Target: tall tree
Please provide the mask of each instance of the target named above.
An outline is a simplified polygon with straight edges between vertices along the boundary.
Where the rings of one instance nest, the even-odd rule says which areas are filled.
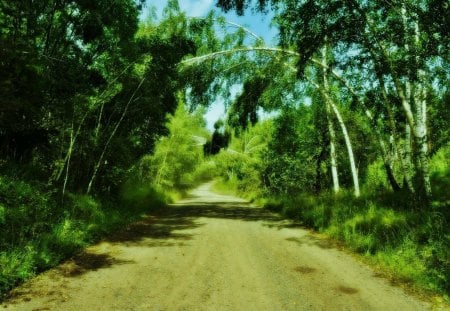
[[[380,70],[383,83],[394,91],[393,95],[397,98],[402,117],[411,134],[412,155],[411,160],[414,170],[414,189],[419,200],[427,201],[431,193],[428,166],[427,115],[429,97],[427,93],[438,76],[436,70],[438,62],[448,65],[448,13],[444,17],[436,15],[436,7],[444,12],[449,10],[446,1],[405,1],[401,3],[394,3],[382,1],[367,2],[354,0],[342,1],[275,1],[259,1],[259,8],[272,4],[278,10],[277,19],[280,26],[281,43],[287,46],[295,45],[301,55],[298,64],[301,73],[307,62],[323,44],[326,37],[335,50],[339,49],[341,57],[336,60],[342,64],[356,55],[366,59],[361,64],[370,66],[373,74],[374,65]],[[225,1],[218,1],[218,5],[226,10],[235,8],[241,14],[250,1]],[[357,85],[360,93],[365,93],[369,90],[367,84]],[[344,74],[349,74],[342,66]],[[408,163],[408,156],[404,160]]]

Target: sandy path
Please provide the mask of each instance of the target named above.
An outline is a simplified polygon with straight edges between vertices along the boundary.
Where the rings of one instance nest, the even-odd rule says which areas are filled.
[[[405,294],[400,288],[391,286],[388,281],[375,276],[374,272],[345,253],[333,247],[327,240],[319,239],[310,233],[262,209],[252,207],[244,201],[234,197],[215,194],[209,191],[210,184],[206,184],[193,191],[190,197],[115,234],[105,241],[89,248],[82,254],[54,269],[45,273],[16,289],[11,299],[1,306],[9,310],[259,310],[427,310],[429,305]]]

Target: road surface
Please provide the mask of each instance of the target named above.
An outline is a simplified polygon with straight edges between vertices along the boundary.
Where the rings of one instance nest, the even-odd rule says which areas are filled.
[[[13,292],[11,298],[2,305],[6,310],[243,310],[403,310],[427,310],[430,305],[406,294],[401,288],[393,286],[386,280],[326,239],[319,238],[314,234],[261,208],[253,207],[242,199],[216,194],[210,191],[211,184],[205,184],[192,192],[189,197],[126,228],[55,268],[22,285]]]

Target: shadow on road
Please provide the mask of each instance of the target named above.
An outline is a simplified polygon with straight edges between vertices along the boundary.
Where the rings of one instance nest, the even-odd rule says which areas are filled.
[[[220,202],[208,203],[210,202],[194,201],[196,202],[188,203],[172,204],[164,211],[169,215],[178,218],[184,218],[193,219],[203,217],[208,218],[229,219],[247,221],[282,221],[281,217],[266,210],[261,208],[253,207],[250,203]]]
[[[264,209],[254,207],[244,202],[228,202],[224,201],[210,202],[205,198],[194,195],[190,195],[185,202],[169,205],[151,213],[139,221],[133,223],[102,240],[112,248],[116,246],[125,247],[156,247],[189,246],[188,242],[202,233],[194,230],[203,226],[202,218],[213,218],[246,221],[263,221],[265,225],[272,227],[281,226],[282,218]],[[89,272],[113,267],[119,265],[134,264],[134,260],[125,260],[120,258],[120,254],[116,254],[107,249],[102,250],[100,244],[81,252],[51,271],[49,277],[58,283],[64,284],[67,278],[79,277]],[[60,299],[60,288],[56,286],[51,288],[34,290],[29,286],[23,286],[11,292],[9,303],[14,304],[21,300],[32,299],[29,297],[47,297],[51,299]]]
[[[107,268],[117,265],[121,265],[135,263],[131,260],[126,260],[120,259],[105,253],[95,253],[84,251],[74,256],[74,257],[57,268],[56,271],[60,274],[65,277],[77,277],[82,275],[90,271],[95,271],[100,269]]]
[[[319,238],[314,236],[310,234],[309,234],[302,237],[292,237],[285,239],[288,241],[294,242],[300,245],[301,246],[316,246],[323,249],[331,249],[333,248],[342,249],[342,244],[337,241],[331,239],[325,238]]]
[[[209,218],[228,219],[246,221],[263,221],[270,226],[275,226],[282,221],[281,217],[261,208],[256,208],[245,202],[216,202],[198,201],[171,204],[146,216],[141,220],[129,225],[125,228],[116,232],[103,241],[124,244],[127,246],[140,246],[149,247],[172,246],[186,245],[186,242],[194,238],[197,233],[192,231],[204,225],[201,218]],[[195,195],[190,198],[197,198]]]

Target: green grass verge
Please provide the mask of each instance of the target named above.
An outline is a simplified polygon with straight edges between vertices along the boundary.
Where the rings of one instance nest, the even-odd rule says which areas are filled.
[[[5,298],[10,289],[38,273],[54,266],[83,248],[124,225],[138,219],[148,211],[161,207],[171,199],[151,187],[132,184],[125,186],[120,196],[116,200],[95,198],[89,196],[69,194],[62,205],[51,193],[34,185],[0,176],[0,301]]]
[[[264,206],[273,211],[280,212],[287,217],[301,221],[306,226],[343,242],[353,250],[364,255],[370,261],[406,283],[410,283],[418,288],[443,295],[448,300],[450,288],[450,250],[449,207],[448,203],[435,201],[431,209],[421,210],[410,210],[403,204],[398,206],[398,198],[394,198],[392,193],[364,195],[356,200],[350,193],[342,193],[337,196],[330,194],[323,194],[319,196],[301,195],[291,198],[278,198],[264,199]],[[405,197],[403,202],[408,202]]]

